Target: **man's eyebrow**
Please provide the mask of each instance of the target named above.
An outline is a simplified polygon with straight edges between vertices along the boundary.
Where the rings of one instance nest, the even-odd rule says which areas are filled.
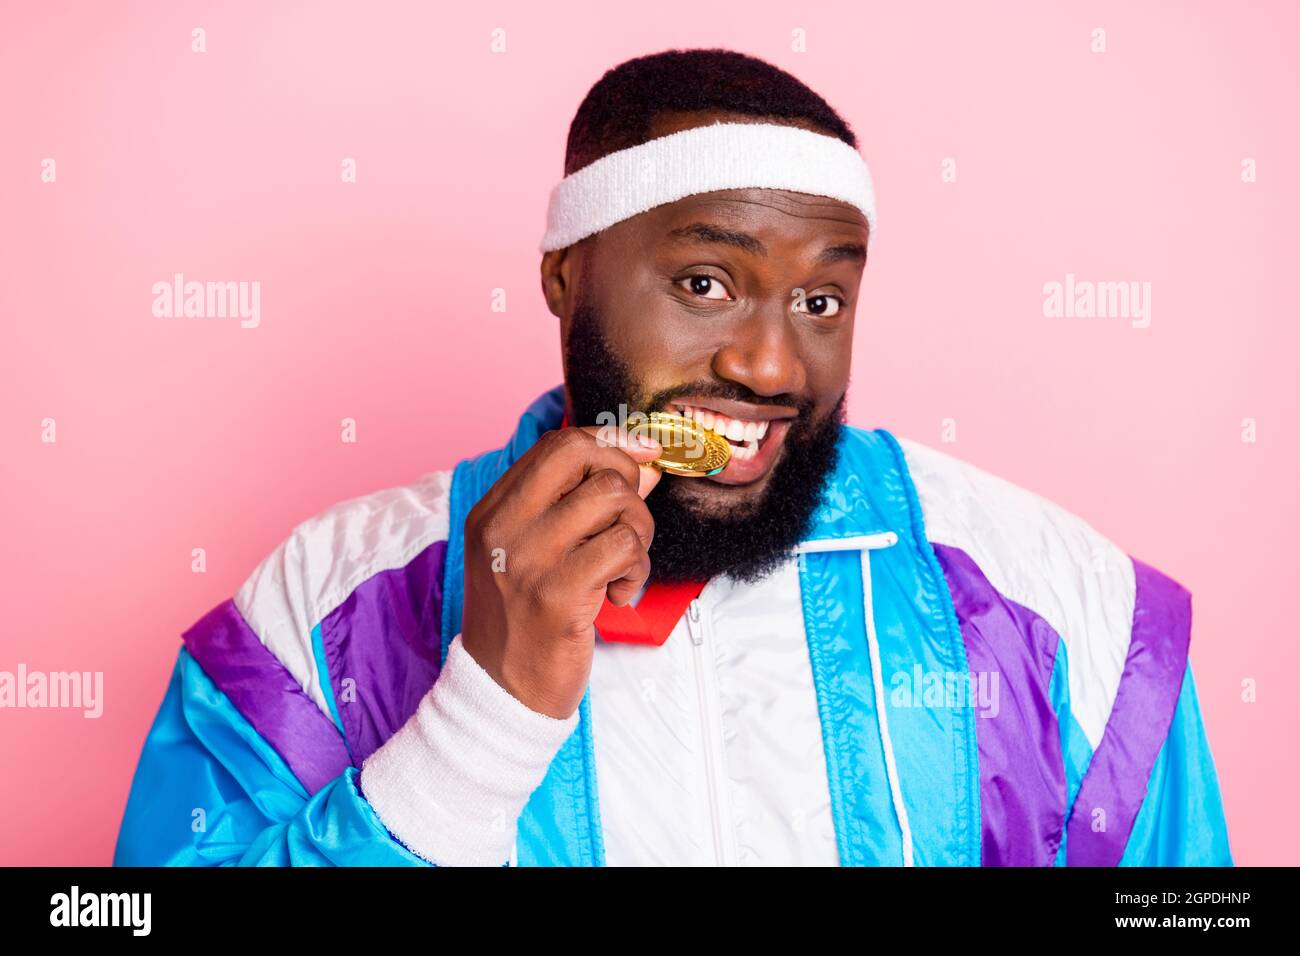
[[[864,245],[860,243],[845,243],[829,247],[820,252],[815,260],[818,264],[827,265],[843,261],[865,263],[866,257],[866,250]]]
[[[747,233],[728,229],[709,223],[698,222],[671,230],[666,236],[671,240],[686,243],[712,243],[728,245],[754,255],[767,256],[767,249],[759,239]],[[815,260],[818,265],[828,265],[843,261],[865,263],[866,251],[864,244],[852,242],[828,247],[820,252]]]
[[[671,240],[689,243],[714,243],[730,245],[755,255],[767,255],[767,250],[763,243],[755,237],[746,233],[727,229],[708,223],[699,222],[671,230],[667,235]]]

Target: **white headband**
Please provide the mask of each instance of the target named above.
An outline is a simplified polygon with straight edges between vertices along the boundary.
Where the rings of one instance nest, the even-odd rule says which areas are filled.
[[[538,249],[543,252],[561,249],[649,209],[695,194],[731,189],[752,188],[781,189],[833,198],[854,205],[864,213],[869,225],[868,246],[876,233],[875,200],[871,177],[861,154],[842,140],[798,127],[766,123],[716,123],[674,133],[606,155],[561,180],[551,191],[545,234]]]

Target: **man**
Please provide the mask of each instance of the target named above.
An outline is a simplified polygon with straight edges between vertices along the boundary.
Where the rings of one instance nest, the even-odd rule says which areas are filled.
[[[816,94],[780,69],[734,52],[693,49],[634,59],[607,73],[591,90],[570,127],[564,180],[553,191],[541,268],[543,294],[560,323],[566,381],[527,408],[508,444],[402,487],[341,504],[297,528],[236,594],[188,630],[164,704],[144,746],[117,848],[117,864],[686,864],[1081,865],[1231,863],[1226,827],[1188,660],[1190,595],[1055,505],[930,448],[844,424],[854,318],[876,214],[870,179],[849,126]],[[688,477],[651,465],[667,450],[628,421],[650,411],[678,413],[727,440],[731,459],[719,474]]]

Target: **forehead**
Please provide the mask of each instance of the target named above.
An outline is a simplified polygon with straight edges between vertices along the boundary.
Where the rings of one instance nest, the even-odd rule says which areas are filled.
[[[856,206],[830,197],[792,191],[764,188],[745,188],[715,191],[688,196],[650,211],[659,213],[658,219],[665,222],[688,218],[698,214],[707,214],[734,220],[766,223],[776,227],[784,226],[793,230],[834,228],[844,232],[859,231],[865,241],[868,225],[865,217]]]
[[[868,231],[866,219],[856,207],[832,198],[784,190],[745,188],[699,194],[653,208],[619,225],[638,246],[666,247],[721,243],[761,257],[774,251],[810,247],[816,254],[832,248],[839,249],[839,258],[864,258]]]

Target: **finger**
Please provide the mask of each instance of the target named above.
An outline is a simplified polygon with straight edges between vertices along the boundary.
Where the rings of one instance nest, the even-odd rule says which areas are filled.
[[[577,487],[594,471],[611,468],[622,473],[630,485],[639,484],[636,461],[622,448],[601,445],[589,431],[581,428],[565,428],[544,433],[493,486],[480,504],[483,510],[490,510],[499,520],[512,525],[531,521]]]
[[[641,464],[639,468],[637,495],[644,500],[657,485],[664,474],[662,470],[651,465]]]
[[[565,566],[575,579],[593,588],[606,588],[618,581],[627,580],[619,589],[625,604],[649,577],[649,557],[635,529],[623,522],[618,522],[585,542],[570,554]],[[622,590],[628,585],[633,585],[632,589],[624,595]]]
[[[567,549],[572,549],[619,521],[623,521],[632,526],[644,547],[649,548],[654,535],[654,522],[647,506],[635,493],[624,475],[614,469],[603,469],[592,474],[578,487],[537,519],[535,526],[539,539],[564,542]]]
[[[637,558],[636,564],[620,578],[612,582],[607,586],[606,595],[611,604],[618,606],[628,605],[651,575],[651,561],[648,552],[642,552]]]
[[[612,425],[602,426],[583,426],[580,430],[592,435],[600,446],[607,447],[619,447],[637,462],[643,463],[652,461],[663,455],[662,445],[642,428],[636,427],[620,429]]]
[[[641,465],[637,485],[637,494],[644,500],[657,485],[663,474],[661,470],[648,464],[662,455],[662,445],[641,427],[634,426],[620,431],[612,426],[586,426],[582,429],[593,434],[599,444],[606,445],[612,444],[623,449]]]

